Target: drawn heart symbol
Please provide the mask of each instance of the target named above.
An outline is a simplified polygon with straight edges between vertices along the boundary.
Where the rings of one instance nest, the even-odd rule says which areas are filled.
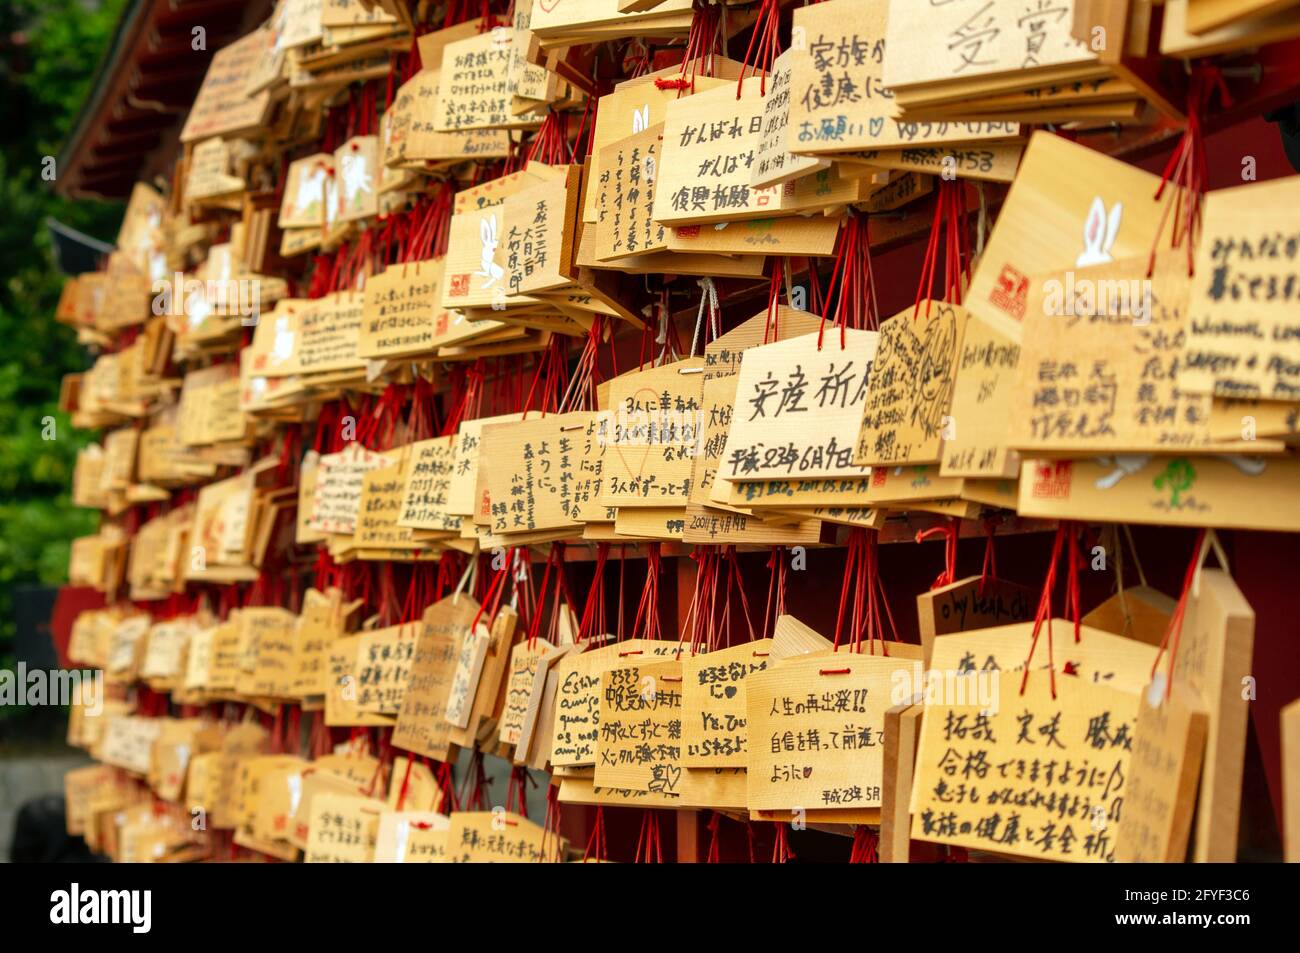
[[[681,774],[681,769],[671,765],[666,765],[655,769],[655,776],[651,781],[648,789],[652,792],[665,792],[670,793],[676,790]]]
[[[634,477],[643,476],[651,447],[645,433],[640,434],[639,438],[642,445],[639,459],[635,451],[629,454],[624,452],[624,442],[628,437],[628,425],[641,415],[641,411],[624,411],[626,417],[622,436],[623,440],[618,440],[618,432],[616,428],[614,446],[627,472]],[[650,412],[643,418],[647,428],[658,408],[659,394],[650,388],[642,388],[632,395],[633,404],[644,402]]]
[[[736,693],[736,686],[726,686],[724,689],[724,693],[725,697],[729,699],[735,697]]]
[[[884,118],[873,118],[869,120],[869,129],[871,137],[878,137],[883,131],[885,121]]]
[[[536,0],[537,4],[544,12],[549,13],[553,11],[558,7],[562,0]]]
[[[803,773],[803,777],[806,779],[811,777],[813,770],[811,766],[807,766],[802,769]]]

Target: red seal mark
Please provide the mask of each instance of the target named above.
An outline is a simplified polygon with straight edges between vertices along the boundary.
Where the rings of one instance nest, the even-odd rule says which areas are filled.
[[[1072,477],[1072,461],[1057,461],[1041,463],[1035,466],[1032,487],[1032,497],[1038,499],[1069,499]]]
[[[993,304],[1019,320],[1023,319],[1026,310],[1029,282],[1027,277],[1009,264],[1004,264],[989,298]]]

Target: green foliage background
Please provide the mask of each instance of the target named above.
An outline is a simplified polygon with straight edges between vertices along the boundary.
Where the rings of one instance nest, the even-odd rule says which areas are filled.
[[[70,539],[95,531],[97,514],[71,506],[69,492],[76,452],[92,435],[74,433],[66,416],[56,410],[61,376],[85,368],[89,360],[72,331],[52,319],[64,278],[55,265],[45,219],[49,216],[112,243],[122,216],[121,205],[59,199],[42,176],[44,158],[58,155],[76,119],[101,58],[106,52],[125,0],[5,0],[0,5],[0,319],[0,666],[12,666],[13,587],[22,583],[58,583],[65,580]],[[57,419],[57,440],[42,438],[42,419],[49,414]]]

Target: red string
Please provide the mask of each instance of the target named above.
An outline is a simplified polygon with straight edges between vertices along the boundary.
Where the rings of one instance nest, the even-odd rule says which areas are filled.
[[[980,597],[984,596],[986,584],[997,577],[996,555],[994,542],[997,524],[1001,521],[1000,517],[990,517],[983,522],[986,535],[986,542],[979,585],[977,592]]]
[[[846,348],[846,328],[864,329],[878,327],[878,314],[875,304],[875,291],[870,252],[868,220],[864,215],[850,213],[843,222],[837,240],[837,250],[830,285],[822,301],[822,319],[818,336],[818,350],[822,347],[826,321],[831,317],[830,304],[832,296],[838,291],[833,320],[840,327],[841,349]],[[810,267],[810,274],[815,274],[815,269]],[[817,297],[821,297],[819,287]]]
[[[775,823],[775,838],[772,857],[772,863],[784,864],[797,858],[789,844],[787,824]]]
[[[935,590],[951,584],[956,581],[956,568],[957,546],[959,535],[959,521],[953,517],[946,522],[918,532],[915,537],[917,544],[928,538],[941,535],[945,541],[945,570],[939,574],[931,585],[931,590]]]
[[[710,841],[706,857],[706,863],[713,864],[720,864],[720,829],[721,815],[716,811],[711,811],[707,827],[710,832]]]
[[[1178,601],[1168,623],[1157,654],[1153,662],[1151,674],[1154,679],[1160,660],[1168,648],[1169,654],[1164,692],[1164,698],[1168,698],[1172,685],[1175,665],[1183,627],[1185,612],[1208,531],[1203,528],[1197,531],[1191,559],[1188,563]]]
[[[1048,663],[1052,698],[1056,699],[1056,688],[1051,620],[1052,612],[1052,596],[1056,581],[1057,564],[1066,541],[1073,533],[1073,524],[1064,520],[1059,524],[1054,541],[1048,569],[1035,618],[1030,647],[1024,665],[1020,690],[1020,695],[1024,694],[1028,679],[1032,660],[1036,650],[1041,631],[1045,621],[1047,629]]]
[[[968,213],[965,183],[955,179],[939,179],[936,195],[935,212],[923,261],[922,273],[917,289],[913,319],[919,314],[922,301],[926,301],[926,317],[930,315],[930,306],[940,247],[944,248],[945,269],[942,290],[943,300],[956,304],[961,304],[963,288],[969,281],[971,264],[967,228]]]
[[[1159,201],[1167,185],[1172,184],[1176,187],[1162,213],[1149,259],[1147,277],[1154,272],[1157,244],[1172,210],[1174,216],[1170,247],[1175,250],[1186,241],[1188,276],[1192,276],[1194,268],[1194,248],[1198,238],[1203,200],[1208,178],[1208,168],[1202,124],[1216,93],[1224,109],[1233,104],[1221,69],[1214,64],[1202,61],[1195,66],[1188,86],[1185,129],[1178,146],[1169,157],[1154,197]]]
[[[576,638],[577,643],[583,643],[596,634],[599,626],[599,632],[604,632],[606,623],[604,593],[604,575],[610,547],[609,542],[601,542],[597,546],[593,577],[584,607]]]
[[[558,797],[559,789],[558,784],[548,785],[546,800],[546,811],[543,829],[542,846],[539,853],[539,862],[558,862],[563,860],[561,831],[562,813]]]
[[[592,830],[587,843],[583,858],[584,863],[593,859],[602,862],[608,860],[608,854],[606,838],[606,828],[602,805],[597,805]]]
[[[768,344],[769,340],[774,342],[779,340],[779,303],[780,291],[783,278],[783,258],[774,255],[772,272],[769,288],[769,297],[767,317],[765,321],[763,344]]]
[[[458,798],[456,794],[453,772],[450,762],[442,762],[437,773],[437,782],[442,795],[438,808],[438,813],[448,816],[452,813],[460,810]]]
[[[397,812],[403,811],[408,793],[413,766],[415,762],[414,755],[407,754],[406,765],[396,807]]]
[[[750,57],[755,54],[757,43],[757,54],[753,63],[753,75],[760,76],[760,93],[765,96],[766,92],[766,75],[770,71],[772,60],[781,53],[778,32],[780,16],[779,0],[761,0],[759,9],[749,44],[742,62],[742,67],[737,84],[736,98],[740,100],[746,71],[750,68]]]
[[[661,637],[660,620],[658,601],[658,585],[661,559],[659,542],[647,543],[647,572],[646,583],[639,601],[633,628],[642,638],[657,639]]]
[[[696,74],[713,77],[714,73],[714,60],[721,20],[720,8],[703,0],[694,0],[692,18],[688,34],[685,54],[681,65],[680,80],[685,82],[678,90],[688,87],[694,92]]]
[[[850,864],[870,864],[879,862],[878,849],[879,838],[872,830],[865,825],[860,825],[856,827],[849,860]]]
[[[662,847],[657,812],[649,809],[643,812],[641,829],[639,835],[634,859],[634,863],[663,863]]]
[[[776,619],[785,614],[786,568],[782,548],[773,546],[767,564],[770,571],[769,584],[764,622],[763,637],[767,638],[774,631]],[[770,630],[768,624],[770,620],[771,624]]]

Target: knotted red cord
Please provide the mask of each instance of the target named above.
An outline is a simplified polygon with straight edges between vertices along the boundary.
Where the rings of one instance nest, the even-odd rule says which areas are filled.
[[[593,93],[587,96],[583,112],[570,151],[570,161],[576,163],[582,163],[591,153],[598,108],[599,97]]]
[[[408,753],[406,757],[406,766],[403,775],[403,779],[399,792],[399,796],[395,808],[397,812],[402,812],[408,795],[410,782],[413,766],[415,762],[415,756]]]
[[[856,827],[849,860],[850,864],[871,864],[879,862],[878,847],[879,839],[875,832],[865,825],[860,825]]]
[[[763,344],[779,340],[779,301],[781,286],[783,279],[783,258],[779,256],[772,256],[773,264],[769,287],[768,311],[765,322]]]
[[[861,553],[865,540],[863,531],[855,528],[849,531],[846,550],[846,555],[833,640],[833,650],[838,652],[848,596],[855,583],[855,566],[861,558]]]
[[[547,789],[546,808],[541,846],[539,852],[539,862],[559,862],[563,860],[563,852],[561,831],[562,813],[558,796],[559,784],[550,784]]]
[[[723,624],[720,631],[725,634],[725,643],[715,644],[714,649],[731,646],[733,642],[731,635],[731,592],[738,591],[749,642],[754,641],[757,636],[754,628],[735,546],[730,544],[723,551],[723,558],[728,568],[726,587],[726,601]]]
[[[781,547],[772,547],[767,564],[770,571],[769,586],[764,619],[763,638],[769,637],[769,633],[774,633],[775,623],[780,616],[785,614],[786,569],[783,551]],[[769,630],[769,620],[772,626]]]
[[[849,534],[847,552],[832,649],[838,653],[850,589],[855,594],[849,625],[849,651],[860,654],[864,632],[871,647],[871,654],[875,654],[875,643],[880,642],[882,656],[888,657],[888,647],[884,633],[885,621],[889,624],[892,641],[899,641],[897,631],[879,574],[878,545],[878,532],[854,527]],[[822,674],[839,673],[823,670]]]
[[[1191,559],[1185,572],[1182,588],[1174,610],[1170,617],[1157,654],[1152,664],[1151,675],[1154,679],[1161,659],[1168,648],[1169,654],[1163,698],[1168,699],[1172,685],[1175,665],[1183,627],[1186,606],[1191,593],[1197,570],[1201,562],[1207,534],[1207,530],[1203,528],[1197,531]]]
[[[1053,592],[1056,582],[1057,565],[1063,548],[1067,542],[1074,548],[1073,536],[1076,526],[1068,521],[1062,521],[1059,525],[1055,536],[1047,574],[1036,613],[1029,650],[1024,665],[1020,690],[1022,696],[1025,691],[1032,661],[1044,622],[1047,627],[1048,662],[1052,698],[1056,699],[1056,689],[1054,659],[1054,650],[1051,625]],[[1078,603],[1076,595],[1073,601],[1076,617],[1076,641],[1078,638]]]
[[[996,527],[1001,521],[1001,517],[990,517],[983,522],[986,535],[986,542],[979,585],[977,592],[980,597],[984,596],[986,584],[991,580],[997,578],[996,553],[994,543],[996,532]]]
[[[787,824],[775,823],[775,835],[773,851],[771,862],[775,864],[783,864],[797,857],[789,844]]]
[[[661,83],[661,77],[655,80],[657,88],[676,88],[680,91],[689,88],[693,93],[696,75],[714,76],[714,55],[718,45],[721,22],[720,7],[700,0],[694,0],[692,16],[684,57],[682,61],[680,74],[677,80],[665,80]]]
[[[510,775],[505,803],[505,808],[507,812],[513,811],[523,817],[527,817],[527,789],[530,785],[535,787],[537,783],[531,776],[527,769],[522,766],[513,766]]]
[[[608,852],[606,838],[606,829],[602,805],[597,805],[592,829],[583,856],[584,863],[592,859],[601,862],[608,860]]]
[[[914,318],[919,314],[922,301],[926,301],[926,317],[930,314],[930,302],[934,296],[933,289],[940,247],[944,248],[944,276],[941,290],[943,300],[953,304],[961,304],[964,287],[969,283],[971,263],[967,224],[968,217],[966,185],[959,180],[939,179],[936,195],[935,211],[923,263],[922,274],[917,288]]]
[[[474,749],[472,754],[470,771],[466,775],[460,795],[460,803],[469,810],[484,811],[488,809],[488,781],[484,761],[484,756],[482,750]]]
[[[711,605],[716,585],[715,570],[717,555],[717,547],[702,545],[694,547],[689,557],[697,564],[692,596],[682,627],[683,631],[689,634],[689,653],[692,657],[699,653],[701,645],[708,647],[711,642],[711,613],[705,607]]]
[[[951,584],[956,581],[956,569],[957,547],[959,535],[959,520],[952,518],[946,522],[918,532],[915,537],[917,544],[933,536],[942,536],[945,541],[945,568],[936,578],[929,589],[935,590]]]
[[[543,614],[541,608],[553,571],[557,576],[555,591],[557,598],[563,588],[558,577],[563,554],[563,543],[557,543],[552,546],[546,562],[541,585],[538,591],[535,611],[531,612],[528,629],[527,642],[530,651],[535,651]],[[555,620],[554,613],[551,620]]]
[[[710,840],[705,863],[712,864],[720,864],[720,831],[721,815],[716,811],[711,811],[707,827],[710,833]]]
[[[546,115],[536,135],[532,141],[527,156],[527,162],[537,161],[550,165],[558,165],[569,161],[572,155],[568,137],[568,120],[567,115],[548,108]]]
[[[437,781],[441,795],[440,802],[437,809],[438,813],[448,816],[452,813],[460,810],[459,801],[455,789],[454,777],[451,764],[444,761],[440,765],[437,775]]]
[[[633,629],[640,637],[648,639],[657,639],[661,637],[660,618],[657,593],[661,561],[661,545],[657,542],[647,543],[647,574],[645,583],[636,613]]]
[[[750,68],[750,58],[755,52],[757,43],[757,54],[753,63],[753,75],[760,76],[760,93],[765,96],[766,92],[766,76],[770,70],[772,62],[780,53],[779,31],[780,11],[779,0],[761,0],[750,41],[742,62],[742,68],[737,84],[736,98],[740,100],[746,71]]]
[[[1149,259],[1147,277],[1151,276],[1154,270],[1158,243],[1171,211],[1174,215],[1170,248],[1177,249],[1185,240],[1189,278],[1194,272],[1194,251],[1198,238],[1203,199],[1207,184],[1208,172],[1203,124],[1209,106],[1216,93],[1222,106],[1226,109],[1233,104],[1221,69],[1212,63],[1201,61],[1194,66],[1188,86],[1185,129],[1180,142],[1167,161],[1154,199],[1160,201],[1168,184],[1175,186],[1163,210]]]
[[[657,813],[653,810],[644,810],[634,859],[634,863],[663,863],[662,847]]]
[[[505,589],[504,580],[514,566],[517,550],[512,547],[506,551],[505,562],[502,568],[496,571],[469,629],[471,633],[475,631],[480,620],[484,618],[485,611],[489,627],[494,619]],[[492,608],[489,612],[489,604]]]
[[[837,240],[837,250],[830,285],[823,299],[822,319],[818,336],[818,350],[822,347],[826,322],[830,317],[831,299],[835,298],[834,322],[840,327],[841,348],[846,348],[846,328],[865,329],[878,327],[878,316],[870,252],[868,221],[866,215],[850,212],[842,223]],[[816,271],[810,267],[810,274]]]

